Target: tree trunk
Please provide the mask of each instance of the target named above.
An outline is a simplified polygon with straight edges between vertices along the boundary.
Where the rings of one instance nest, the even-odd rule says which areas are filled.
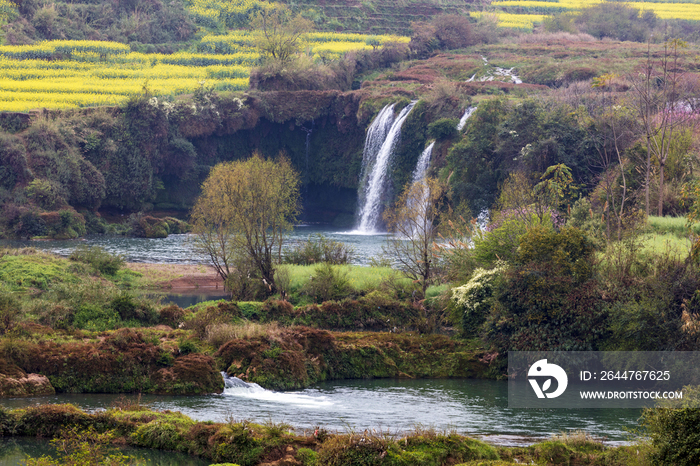
[[[646,217],[649,217],[650,211],[649,187],[650,181],[650,167],[651,163],[650,148],[650,138],[649,131],[647,128],[647,158],[646,162],[645,185],[645,211]]]
[[[660,166],[659,183],[659,187],[658,212],[658,216],[663,216],[663,203],[664,197],[663,193],[664,183],[664,169],[665,163],[660,161],[659,166]]]

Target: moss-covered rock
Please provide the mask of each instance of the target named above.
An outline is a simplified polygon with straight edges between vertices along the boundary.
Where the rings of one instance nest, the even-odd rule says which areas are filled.
[[[81,393],[126,393],[193,394],[222,393],[224,384],[211,356],[199,354],[181,355],[173,359],[163,358],[163,350],[140,333],[129,329],[121,329],[110,334],[100,342],[77,342],[60,344],[54,342],[28,343],[24,346],[22,358],[16,362],[20,369],[45,375],[58,392]]]
[[[396,334],[386,333],[336,333],[305,327],[291,327],[272,336],[264,336],[247,340],[235,339],[222,346],[215,355],[222,369],[229,374],[271,389],[299,389],[324,380],[370,378],[405,377],[485,377],[490,365],[479,360],[480,355],[468,350],[446,336],[438,335]]]

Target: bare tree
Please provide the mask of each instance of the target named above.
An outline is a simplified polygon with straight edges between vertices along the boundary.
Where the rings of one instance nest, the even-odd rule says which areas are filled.
[[[446,187],[436,180],[431,178],[425,180],[414,183],[399,197],[394,207],[385,211],[384,218],[390,231],[394,233],[393,237],[389,238],[384,248],[384,253],[391,256],[398,264],[401,271],[409,278],[420,283],[424,294],[433,279],[435,271],[433,264],[433,244],[437,236],[436,221],[440,212],[440,201],[444,196]]]
[[[595,141],[595,146],[599,156],[597,169],[601,170],[601,179],[606,195],[605,217],[606,221],[606,237],[609,242],[611,238],[611,217],[615,217],[617,225],[617,240],[621,239],[625,206],[628,197],[627,192],[627,179],[625,171],[626,162],[623,158],[622,153],[635,139],[639,133],[632,110],[613,98],[610,92],[613,82],[617,76],[610,74],[605,74],[593,80],[592,86],[601,91],[603,104],[587,125]]]
[[[647,147],[647,157],[645,171],[645,206],[647,217],[650,211],[649,191],[652,166],[652,159],[659,165],[659,185],[657,215],[663,216],[664,186],[664,169],[671,150],[671,142],[678,132],[697,124],[697,104],[695,96],[697,90],[691,81],[687,79],[681,68],[683,55],[683,51],[688,45],[680,39],[672,39],[665,42],[660,60],[654,61],[649,43],[644,67],[638,75],[631,78],[636,97],[634,103],[642,125]]]

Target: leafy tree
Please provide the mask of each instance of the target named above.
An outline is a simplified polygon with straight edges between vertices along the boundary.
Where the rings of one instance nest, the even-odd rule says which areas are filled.
[[[259,11],[251,23],[251,27],[257,32],[254,43],[262,56],[282,62],[288,62],[299,51],[302,35],[313,30],[313,23],[299,15],[292,17],[290,11],[285,8],[271,8]]]
[[[384,252],[394,258],[399,263],[399,268],[407,277],[420,282],[423,294],[431,282],[435,273],[435,269],[433,265],[433,243],[437,236],[436,222],[440,212],[440,202],[445,193],[445,187],[436,180],[431,178],[413,183],[398,199],[394,207],[383,214],[389,230],[396,235],[389,239],[384,247]]]
[[[485,325],[487,340],[501,350],[595,350],[606,335],[605,314],[599,285],[593,277],[593,247],[585,234],[576,228],[565,227],[558,231],[542,225],[531,227],[520,239],[520,244],[502,283],[494,293],[497,298]]]
[[[223,163],[214,167],[202,188],[202,192],[192,211],[193,232],[198,235],[196,244],[211,260],[220,276],[226,281],[234,271],[234,263],[242,257],[246,259],[268,288],[269,293],[275,292],[274,266],[281,261],[281,250],[287,231],[291,230],[298,213],[299,187],[300,181],[298,173],[293,169],[288,159],[283,156],[276,161],[265,159],[256,152],[249,160]]]

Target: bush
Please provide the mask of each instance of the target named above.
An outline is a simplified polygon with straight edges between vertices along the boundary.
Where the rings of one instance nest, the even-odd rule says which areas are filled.
[[[337,300],[348,296],[352,290],[349,282],[347,278],[347,272],[341,271],[335,268],[329,263],[325,262],[314,268],[314,275],[302,288],[300,292],[312,297],[315,301],[319,303],[332,300]]]
[[[64,191],[58,183],[51,181],[37,178],[37,179],[32,180],[26,188],[27,197],[35,201],[36,204],[40,207],[47,210],[52,210],[67,205],[67,203],[65,199],[66,195]]]
[[[184,321],[185,315],[185,310],[174,304],[163,308],[159,309],[159,321],[161,324],[170,326],[174,328],[178,328]]]
[[[20,305],[16,298],[8,291],[0,288],[0,335],[5,334],[14,327],[21,312]]]
[[[73,325],[77,328],[95,331],[103,331],[117,328],[121,325],[121,320],[117,312],[110,308],[104,308],[98,305],[92,304],[83,304],[77,308],[73,321]]]
[[[198,339],[205,339],[207,336],[207,329],[213,325],[227,323],[232,323],[234,319],[242,317],[241,311],[235,303],[221,302],[215,306],[211,306],[199,311],[194,315],[185,321],[183,327],[188,330],[193,330]]]
[[[318,264],[324,262],[335,265],[342,265],[351,263],[355,255],[355,251],[353,247],[341,242],[330,239],[321,234],[316,234],[310,236],[305,240],[297,244],[289,251],[285,253],[283,261],[288,264],[303,265],[309,265]]]
[[[644,411],[642,415],[642,424],[650,438],[653,446],[651,456],[653,463],[657,465],[694,466],[700,464],[700,386],[691,387],[685,386],[683,390],[684,397],[682,401],[660,403],[655,407]]]
[[[439,15],[433,18],[432,23],[436,30],[436,36],[439,42],[440,48],[446,50],[463,48],[473,44],[471,34],[471,24],[468,16],[454,14],[450,15]]]
[[[607,311],[602,298],[601,284],[592,278],[592,247],[590,242],[580,230],[566,226],[559,233],[543,226],[534,226],[520,238],[520,246],[512,259],[512,264],[505,274],[504,280],[495,293],[497,298],[485,325],[487,340],[501,350],[518,350],[529,351],[542,350],[581,351],[598,349],[608,336]]]
[[[183,339],[185,338],[179,340],[178,344],[179,354],[185,355],[199,352],[199,348],[193,339]]]
[[[472,278],[464,285],[452,289],[452,299],[456,312],[453,313],[453,322],[461,327],[464,334],[470,336],[477,334],[486,319],[492,305],[494,292],[498,279],[502,277],[506,270],[505,263],[490,270],[478,268],[474,271]]]
[[[224,323],[210,325],[206,329],[206,340],[208,344],[217,349],[229,341],[237,338],[236,327],[232,324]]]
[[[427,133],[429,138],[441,140],[452,138],[458,134],[457,127],[459,120],[450,118],[443,118],[429,124]]]
[[[159,317],[157,313],[148,303],[136,301],[132,295],[122,292],[110,302],[110,307],[118,313],[122,320],[126,321],[131,320],[136,320],[143,323],[156,323]]]
[[[82,262],[90,265],[102,274],[113,275],[117,273],[125,263],[124,257],[120,255],[115,255],[108,252],[98,246],[88,246],[80,245],[73,251],[69,257],[70,260]]]

